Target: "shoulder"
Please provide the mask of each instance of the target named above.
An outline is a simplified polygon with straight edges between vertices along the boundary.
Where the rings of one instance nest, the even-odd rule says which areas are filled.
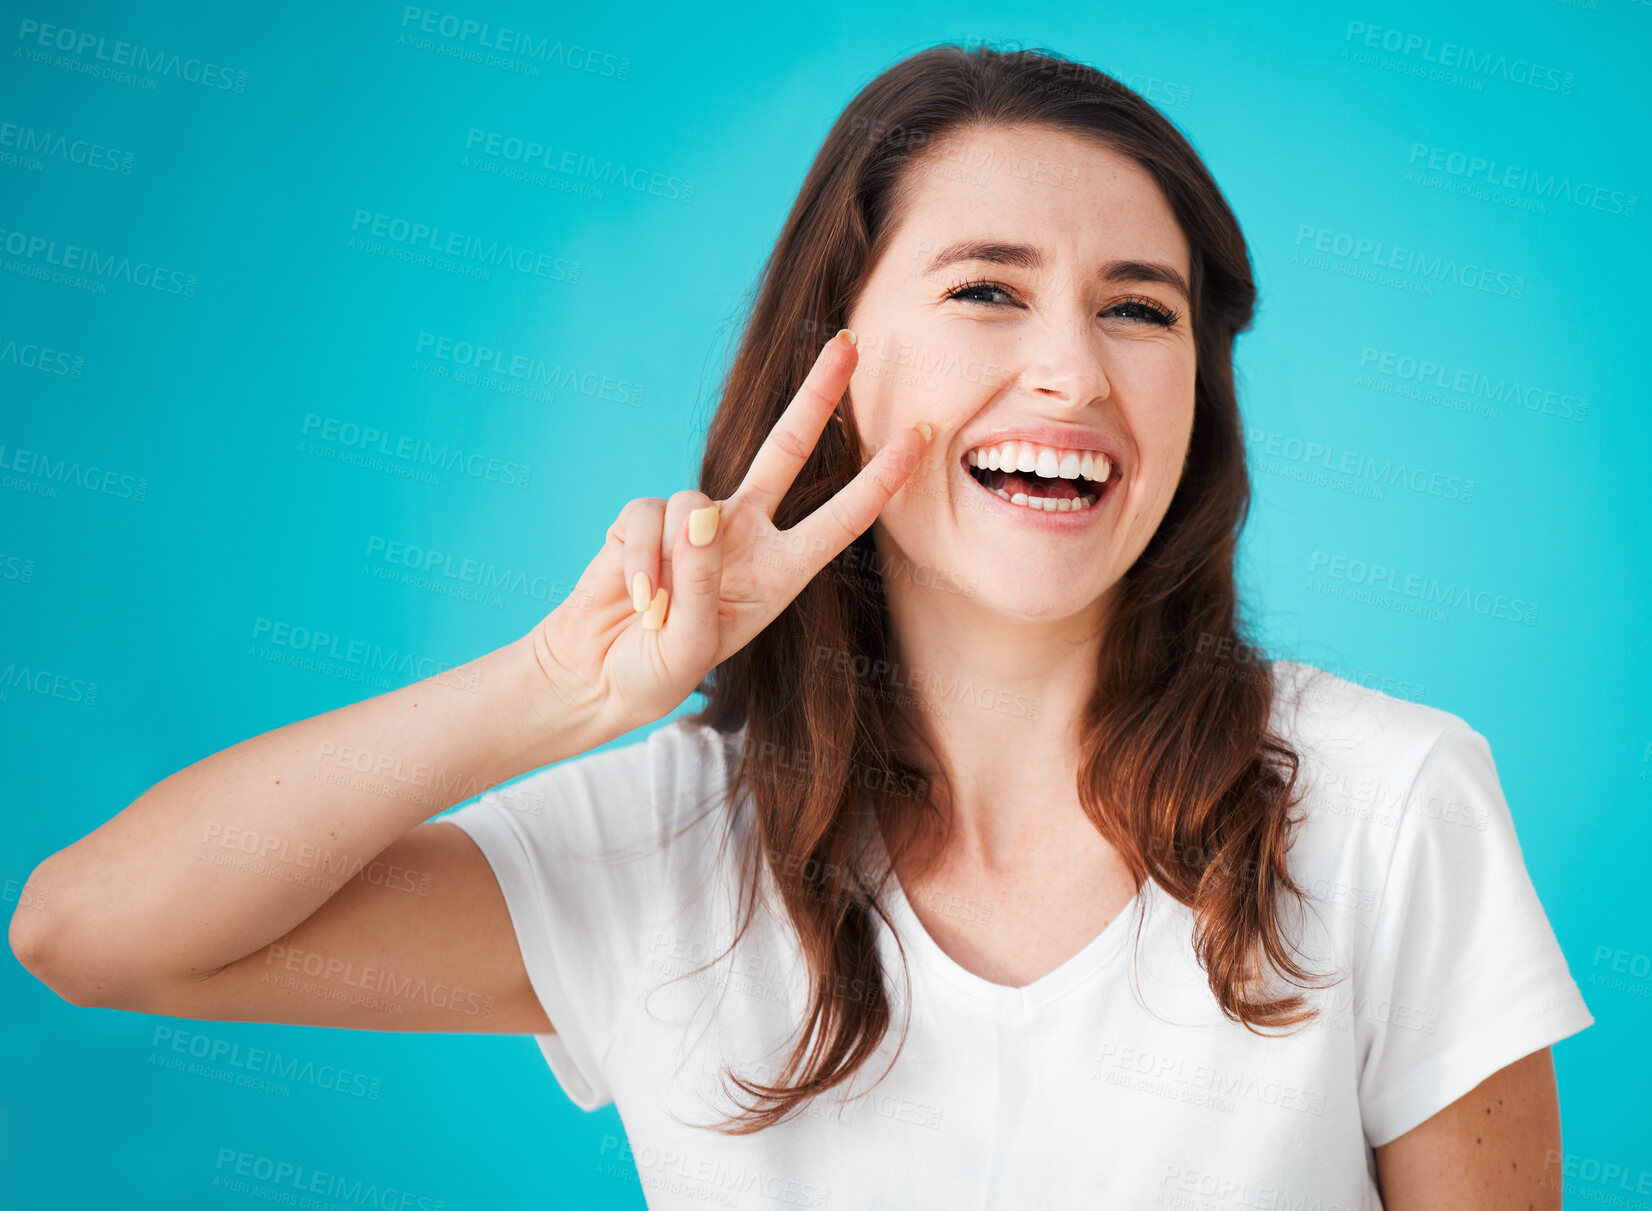
[[[1276,661],[1271,668],[1276,692],[1271,723],[1275,734],[1289,743],[1302,762],[1301,778],[1310,808],[1346,818],[1376,817],[1381,824],[1396,825],[1420,796],[1447,778],[1479,780],[1483,792],[1498,791],[1487,740],[1462,717],[1443,709],[1389,695],[1312,666],[1292,661]]]
[[[1305,759],[1323,766],[1381,770],[1392,778],[1419,767],[1429,751],[1449,735],[1474,734],[1469,724],[1457,714],[1367,687],[1311,665],[1285,659],[1271,664],[1275,697],[1272,723],[1277,734],[1291,742]]]
[[[725,791],[732,776],[743,731],[730,734],[684,718],[661,724],[646,734],[550,765],[482,796],[484,801],[498,802],[535,817],[544,815],[552,800],[579,799],[599,803],[617,815],[662,820],[679,817],[696,802]]]
[[[1315,997],[1329,1028],[1352,1031],[1361,1116],[1367,1142],[1380,1147],[1412,1129],[1515,1061],[1581,1030],[1594,1022],[1575,982],[1527,865],[1488,739],[1457,714],[1388,695],[1311,667],[1286,662],[1274,672],[1281,690],[1275,731],[1300,747],[1304,763],[1299,833],[1288,854],[1291,873],[1314,905],[1304,936],[1327,947],[1337,969],[1353,977]]]
[[[1487,739],[1461,717],[1449,711],[1368,688],[1319,668],[1292,661],[1273,662],[1275,698],[1271,723],[1275,734],[1289,743],[1301,761],[1300,779],[1311,818],[1338,817],[1347,826],[1375,824],[1392,830],[1418,803],[1445,782],[1472,783],[1481,795],[1500,799],[1500,793]]]
[[[1402,699],[1304,664],[1282,660],[1272,666],[1276,692],[1273,722],[1274,733],[1288,742],[1300,758],[1295,815],[1301,822],[1289,854],[1292,873],[1311,891],[1331,898],[1368,925],[1388,895],[1397,856],[1412,862],[1427,848],[1439,864],[1462,868],[1483,861],[1483,841],[1489,830],[1513,832],[1487,740],[1461,717],[1446,710]]]
[[[651,731],[539,769],[485,794],[446,817],[481,841],[509,833],[543,872],[555,867],[568,872],[571,862],[612,871],[617,864],[633,866],[656,886],[674,869],[693,866],[699,855],[698,842],[719,833],[732,816],[725,808],[744,730],[729,734],[685,718],[667,721]]]

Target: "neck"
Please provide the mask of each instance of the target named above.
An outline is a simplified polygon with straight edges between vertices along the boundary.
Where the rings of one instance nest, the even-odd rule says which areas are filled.
[[[1041,851],[1096,834],[1078,802],[1079,726],[1093,689],[1103,630],[1104,599],[1088,610],[1062,619],[1025,620],[987,610],[975,599],[897,574],[886,576],[894,668],[889,677],[901,699],[903,755],[929,773],[943,775],[951,792],[949,802],[936,804],[949,821],[944,857],[987,871],[1016,867]]]

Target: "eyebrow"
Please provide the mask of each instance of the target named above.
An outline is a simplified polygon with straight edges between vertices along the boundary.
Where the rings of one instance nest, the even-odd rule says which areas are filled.
[[[988,239],[972,239],[958,242],[941,249],[931,260],[925,270],[926,276],[958,262],[981,261],[1032,270],[1040,269],[1044,263],[1042,251],[1033,245]],[[1190,300],[1191,294],[1184,276],[1175,267],[1156,262],[1128,259],[1119,259],[1103,263],[1099,268],[1100,279],[1109,283],[1154,282],[1171,286]]]

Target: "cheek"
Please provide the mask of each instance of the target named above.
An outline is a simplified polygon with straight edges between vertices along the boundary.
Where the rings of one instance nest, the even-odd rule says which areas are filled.
[[[1143,519],[1157,519],[1167,510],[1181,479],[1194,421],[1194,373],[1191,365],[1163,364],[1130,385],[1127,396],[1132,402],[1125,421],[1134,437],[1143,469],[1139,506]]]
[[[931,334],[907,332],[898,335],[870,334],[861,336],[859,361],[850,382],[849,395],[863,442],[872,448],[881,447],[894,435],[922,419],[936,427],[938,439],[950,435],[968,414],[983,393],[992,391],[991,383],[982,384],[980,352],[964,345],[956,349],[939,344]]]
[[[1180,413],[1171,417],[1160,417],[1147,439],[1153,444],[1146,461],[1151,470],[1154,500],[1167,508],[1180,482],[1188,451],[1191,432],[1190,409],[1185,417]]]
[[[1130,425],[1148,449],[1144,451],[1150,464],[1162,460],[1179,469],[1190,437],[1194,421],[1195,369],[1190,358],[1167,358],[1146,362],[1133,368],[1137,372],[1124,386],[1122,397],[1131,401]],[[1115,376],[1115,387],[1122,385]]]

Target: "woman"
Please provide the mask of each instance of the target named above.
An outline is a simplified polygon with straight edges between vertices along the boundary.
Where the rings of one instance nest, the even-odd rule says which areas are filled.
[[[709,436],[698,490],[629,501],[573,592],[534,632],[460,670],[250,739],[172,775],[31,876],[53,913],[16,914],[11,942],[27,966],[73,1003],[194,1017],[396,1029],[531,1032],[577,1105],[618,1104],[651,1207],[733,1205],[750,1192],[809,1207],[1559,1207],[1559,1118],[1548,1046],[1592,1023],[1527,875],[1486,741],[1458,717],[1252,654],[1237,616],[1233,557],[1249,499],[1231,357],[1256,297],[1240,227],[1194,150],[1159,112],[1111,78],[1054,55],[939,46],[898,63],[855,97],[826,138],[775,247]],[[627,746],[589,751],[668,715],[698,687],[710,705]],[[438,821],[432,815],[529,770],[539,771]]]

